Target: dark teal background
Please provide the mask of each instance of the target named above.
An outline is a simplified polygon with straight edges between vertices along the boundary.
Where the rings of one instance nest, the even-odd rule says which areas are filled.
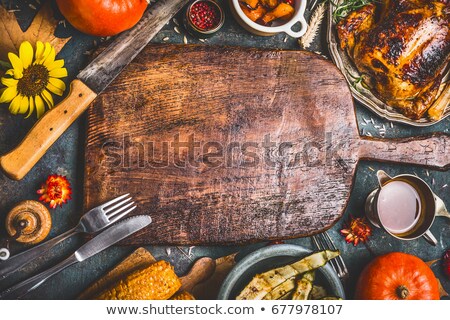
[[[76,224],[82,212],[84,156],[84,143],[86,128],[86,117],[82,115],[52,147],[32,171],[21,181],[12,181],[0,173],[0,237],[5,238],[4,219],[8,211],[18,202],[27,199],[38,199],[36,191],[49,174],[56,173],[66,175],[73,185],[73,200],[63,207],[52,211],[54,225],[50,237],[58,235]],[[446,249],[450,249],[450,220],[438,217],[431,229],[440,243],[434,248],[423,239],[411,241],[399,241],[376,229],[368,244],[355,247],[346,243],[339,233],[343,221],[339,221],[329,232],[343,256],[350,270],[350,278],[347,284],[349,297],[353,294],[351,289],[363,266],[376,255],[394,251],[401,251],[416,255],[426,261],[440,258]],[[85,288],[133,251],[136,247],[113,247],[84,262],[69,268],[59,274],[26,297],[30,299],[74,299]],[[414,166],[362,162],[358,165],[354,189],[344,219],[350,215],[357,216],[363,215],[364,200],[368,193],[377,186],[375,170],[382,169],[393,175],[404,173],[416,174],[432,185],[433,190],[450,206],[450,187],[444,187],[450,180],[450,174]],[[206,45],[223,45],[267,48],[300,49],[297,40],[282,34],[271,37],[260,37],[249,34],[236,23],[228,12],[226,23],[221,31],[204,43]],[[183,275],[196,258],[203,256],[219,257],[240,250],[242,255],[266,244],[261,243],[240,247],[195,247],[190,249],[186,247],[147,247],[157,259],[165,259],[174,264],[177,272]],[[89,54],[103,40],[78,33],[67,22],[66,27],[60,23],[55,34],[62,37],[73,36],[58,56],[64,59],[70,77],[66,79],[67,85],[88,62]],[[61,244],[47,256],[31,264],[7,279],[0,282],[0,291],[56,263],[71,254],[83,241],[82,237],[78,236]],[[22,116],[13,116],[8,113],[6,105],[0,105],[0,154],[6,153],[19,143],[34,123],[35,119],[24,120]],[[391,128],[389,122],[377,117],[358,104],[357,109],[358,124],[372,118],[377,126],[386,125],[386,138],[410,136],[439,131],[449,132],[450,118],[434,126],[420,129],[396,124]],[[36,13],[28,4],[41,7],[36,1],[1,0],[1,3],[9,9],[20,9],[16,16],[22,28],[26,30]],[[184,29],[180,28],[182,34],[176,33],[172,22],[160,31],[152,42],[159,43],[163,42],[183,44]],[[327,55],[324,24],[318,37],[310,50],[319,52]],[[441,265],[437,263],[432,269],[441,280],[446,290],[450,292],[450,282],[443,274]],[[312,248],[310,238],[286,241]],[[369,124],[361,128],[375,136],[379,136],[379,130]],[[25,247],[12,244],[11,251],[17,253]],[[188,43],[203,43],[187,35]],[[56,11],[56,18],[63,19],[60,14]]]

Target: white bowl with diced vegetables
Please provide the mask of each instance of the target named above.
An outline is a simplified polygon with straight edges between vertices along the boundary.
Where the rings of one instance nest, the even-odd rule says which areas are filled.
[[[299,38],[304,35],[308,27],[307,23],[304,16],[306,7],[306,0],[229,0],[231,12],[238,23],[248,31],[254,34],[262,36],[269,36],[283,32],[295,38]],[[263,15],[256,15],[255,12],[258,12],[258,8],[262,8],[263,6],[265,11]],[[277,4],[272,9],[265,4],[273,1]],[[280,4],[282,8],[280,10]]]
[[[281,244],[264,247],[249,254],[236,264],[225,280],[218,295],[218,299],[227,300],[233,299],[244,300],[329,300],[345,299],[345,292],[337,273],[326,263],[340,253],[331,251],[314,252],[301,246],[288,244]]]

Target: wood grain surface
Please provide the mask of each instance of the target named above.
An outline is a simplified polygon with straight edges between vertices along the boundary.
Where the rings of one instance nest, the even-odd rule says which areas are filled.
[[[85,208],[89,209],[122,193],[131,193],[138,203],[136,214],[150,214],[154,222],[146,229],[125,240],[122,244],[234,244],[254,241],[305,236],[328,229],[341,217],[351,193],[354,172],[360,158],[365,158],[426,164],[441,167],[447,164],[446,148],[447,136],[442,135],[420,140],[409,139],[392,141],[361,140],[358,133],[351,94],[343,77],[332,64],[315,54],[299,51],[269,51],[260,49],[198,46],[149,45],[124,71],[93,104],[89,111],[86,150],[85,191]]]

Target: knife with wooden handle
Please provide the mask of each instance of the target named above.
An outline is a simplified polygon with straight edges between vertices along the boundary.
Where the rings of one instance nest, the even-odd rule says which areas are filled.
[[[97,97],[136,56],[171,18],[186,4],[189,0],[157,0],[145,13],[143,17],[136,26],[120,35],[95,59],[83,70],[78,74],[77,79],[71,82],[69,95],[54,108],[46,113],[33,127],[20,144],[10,152],[0,158],[0,166],[8,177],[17,180],[22,179],[35,165],[52,145],[87,108],[93,100]]]

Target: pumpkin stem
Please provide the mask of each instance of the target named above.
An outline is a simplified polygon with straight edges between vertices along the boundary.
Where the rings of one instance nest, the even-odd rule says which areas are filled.
[[[396,292],[397,296],[401,299],[406,299],[408,297],[409,293],[409,291],[406,286],[400,285],[402,286],[397,287]]]

